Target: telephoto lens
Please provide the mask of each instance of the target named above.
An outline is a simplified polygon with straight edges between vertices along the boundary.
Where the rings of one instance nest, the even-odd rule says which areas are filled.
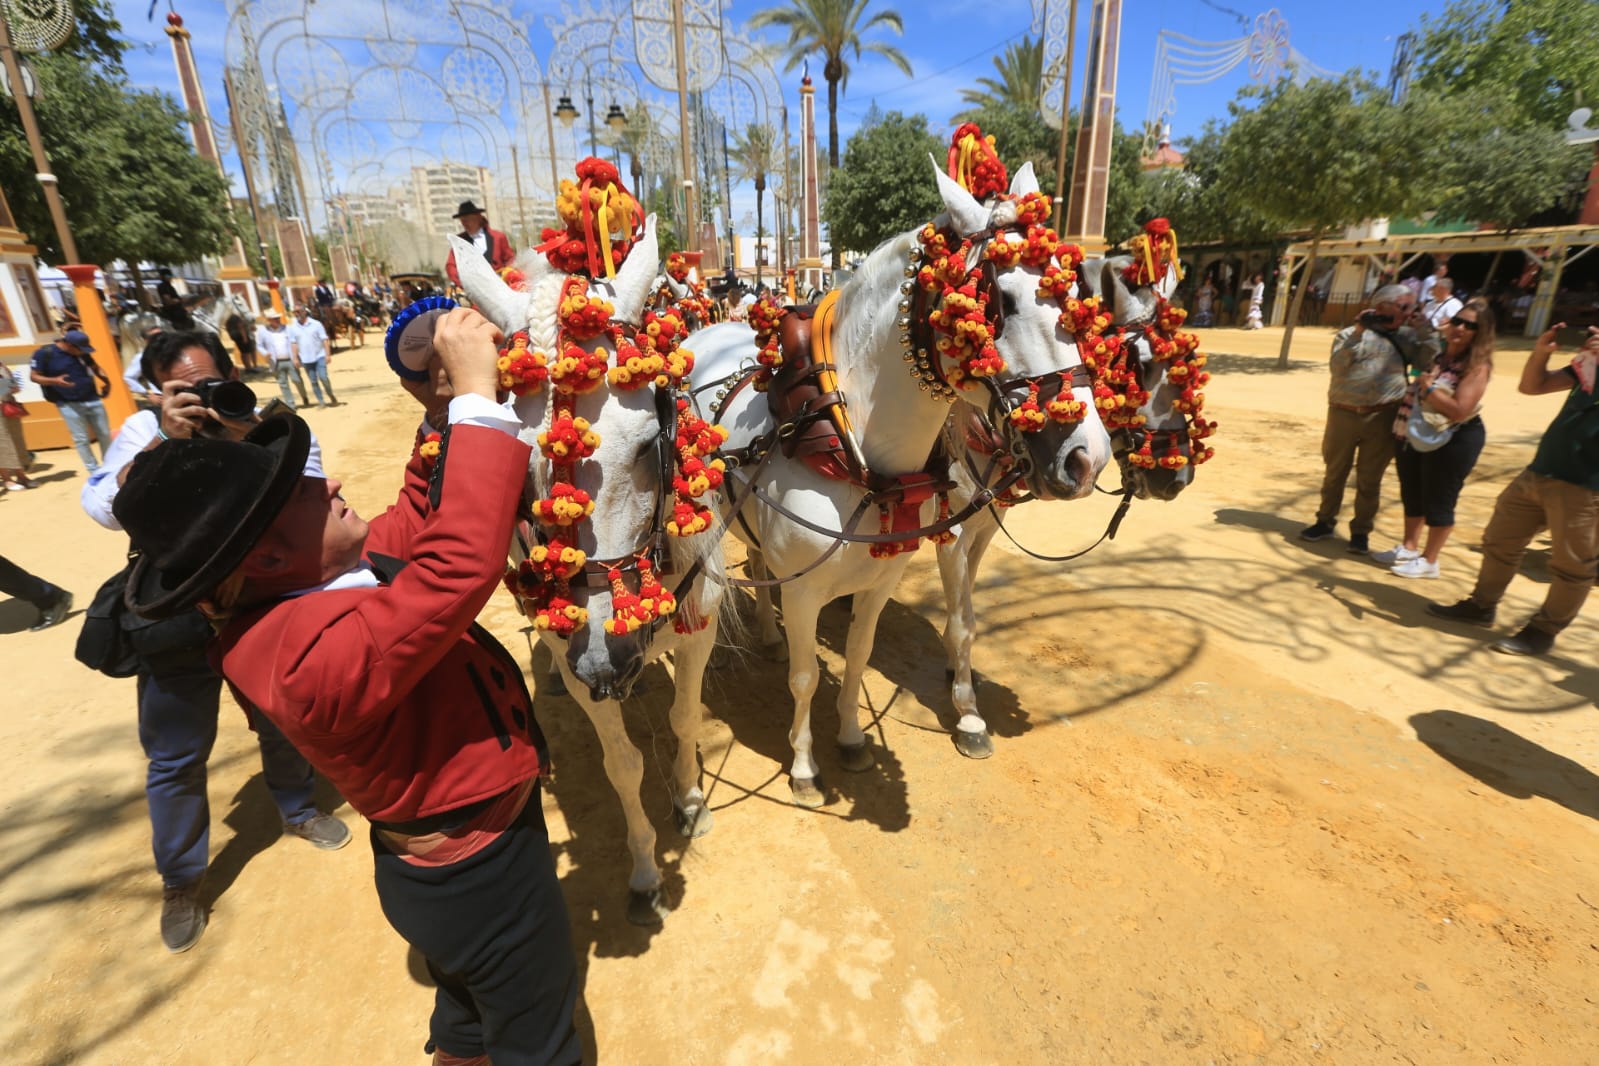
[[[202,403],[224,418],[235,420],[244,420],[253,416],[257,406],[257,396],[249,386],[240,381],[219,379],[199,383],[193,390],[199,397]]]

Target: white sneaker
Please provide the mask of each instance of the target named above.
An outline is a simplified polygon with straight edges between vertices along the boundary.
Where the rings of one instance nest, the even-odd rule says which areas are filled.
[[[1378,564],[1391,567],[1395,564],[1419,558],[1421,553],[1417,550],[1408,549],[1402,545],[1396,545],[1392,548],[1384,551],[1372,552],[1370,557]]]
[[[1391,568],[1392,572],[1402,577],[1411,578],[1425,578],[1434,579],[1439,577],[1440,569],[1438,563],[1430,563],[1420,556],[1396,563]]]

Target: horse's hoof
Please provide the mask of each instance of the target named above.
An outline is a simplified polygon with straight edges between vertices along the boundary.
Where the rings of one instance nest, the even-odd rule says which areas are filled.
[[[986,759],[993,755],[994,749],[991,737],[985,732],[981,733],[958,729],[954,732],[954,743],[959,753],[971,759]]]
[[[543,680],[538,687],[547,695],[562,696],[568,694],[568,689],[563,675],[558,671],[552,671]]]
[[[696,838],[704,836],[711,830],[713,823],[713,815],[708,807],[701,805],[689,810],[674,805],[674,817],[679,834],[687,838]]]
[[[630,890],[626,918],[633,925],[647,927],[657,927],[662,925],[669,911],[662,897],[660,888],[647,891]]]
[[[825,802],[825,797],[817,782],[817,778],[805,778],[791,777],[790,783],[793,803],[798,806],[809,809],[821,808]]]
[[[838,748],[843,769],[850,772],[857,773],[868,771],[875,766],[875,757],[869,740],[864,740],[858,745],[849,745],[839,744]]]
[[[786,640],[780,639],[763,646],[763,654],[772,661],[778,663],[785,663],[789,661],[789,651]]]

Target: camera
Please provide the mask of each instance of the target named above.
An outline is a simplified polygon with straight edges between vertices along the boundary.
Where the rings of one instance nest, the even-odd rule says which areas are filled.
[[[221,417],[233,420],[245,420],[254,417],[257,404],[256,394],[248,385],[234,380],[210,379],[190,385],[185,391],[196,395],[202,405],[216,412]]]

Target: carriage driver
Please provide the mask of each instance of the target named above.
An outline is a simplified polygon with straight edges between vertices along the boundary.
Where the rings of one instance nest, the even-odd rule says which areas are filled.
[[[443,455],[433,460],[419,432],[397,503],[368,524],[343,501],[338,480],[301,475],[310,431],[291,413],[268,418],[242,441],[191,439],[165,442],[136,458],[114,509],[156,580],[128,582],[131,589],[154,589],[131,605],[152,618],[198,605],[218,630],[211,657],[241,697],[262,710],[370,823],[379,901],[391,925],[423,955],[437,988],[427,1047],[436,1064],[514,1066],[581,1061],[573,1017],[579,986],[566,912],[548,845],[538,787],[545,749],[519,665],[474,619],[498,585],[531,450],[510,407],[496,402],[499,331],[475,311],[457,308],[438,321],[428,383],[405,385],[425,407],[428,426],[444,432]]]

